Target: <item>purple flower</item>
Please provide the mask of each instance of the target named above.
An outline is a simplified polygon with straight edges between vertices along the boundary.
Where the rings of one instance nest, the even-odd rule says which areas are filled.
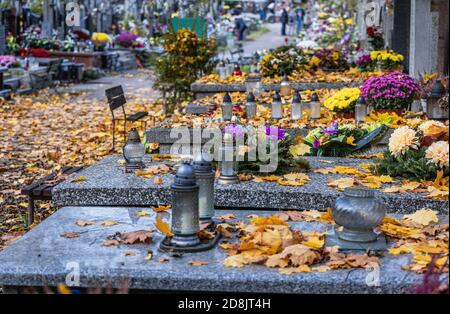
[[[316,138],[313,142],[313,144],[312,144],[314,149],[318,149],[321,145],[320,141]]]
[[[338,126],[339,126],[337,122],[333,122],[330,127],[323,129],[323,131],[324,133],[332,136],[333,135],[339,134],[338,133]]]
[[[244,138],[245,134],[245,132],[243,128],[239,125],[235,124],[230,124],[225,127],[225,133],[228,133],[233,135],[233,137],[238,138]]]
[[[286,136],[286,131],[277,127],[271,126],[270,127],[266,127],[266,135],[272,140],[283,140]]]

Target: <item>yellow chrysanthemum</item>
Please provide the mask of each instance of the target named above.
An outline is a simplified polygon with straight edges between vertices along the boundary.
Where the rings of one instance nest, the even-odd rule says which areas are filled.
[[[426,151],[426,153],[425,157],[431,161],[431,162],[440,167],[448,167],[449,165],[449,143],[445,141],[434,142]]]
[[[355,103],[358,99],[361,93],[359,88],[343,88],[337,92],[332,96],[325,100],[324,105],[327,108],[332,111],[342,111],[348,108]]]
[[[416,132],[408,126],[404,126],[395,130],[391,136],[389,142],[389,150],[394,156],[398,156],[407,152],[410,148],[417,149],[419,144],[416,136]]]
[[[96,43],[109,43],[110,41],[110,37],[105,33],[94,33],[92,36],[92,41]]]

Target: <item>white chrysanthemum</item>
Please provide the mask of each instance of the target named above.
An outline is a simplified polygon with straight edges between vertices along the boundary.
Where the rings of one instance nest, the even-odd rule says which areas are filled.
[[[449,143],[445,141],[440,141],[432,144],[426,151],[426,158],[428,159],[436,165],[442,168],[443,167],[448,167],[449,165]]]
[[[389,150],[394,156],[398,156],[403,154],[411,148],[416,149],[418,148],[418,141],[416,137],[416,132],[412,129],[407,126],[403,126],[395,130],[391,136],[389,142]]]

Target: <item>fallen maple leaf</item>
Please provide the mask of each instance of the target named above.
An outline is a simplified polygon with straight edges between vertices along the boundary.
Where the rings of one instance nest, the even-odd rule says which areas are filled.
[[[281,268],[280,271],[279,269],[280,274],[286,275],[290,275],[296,273],[308,273],[312,271],[311,267],[307,265],[302,265],[298,267]]]
[[[231,220],[236,218],[236,215],[234,214],[224,214],[217,217],[220,220],[226,221],[227,220]]]
[[[429,209],[421,209],[412,214],[406,215],[403,216],[403,219],[409,222],[423,226],[427,226],[431,224],[432,223],[438,223],[439,219],[437,215],[437,211],[436,211]]]
[[[76,220],[76,225],[82,227],[93,225],[97,224],[96,223],[95,221],[83,220],[78,220],[77,222]]]
[[[88,179],[84,176],[78,176],[78,177],[72,180],[71,182],[74,183],[78,183],[86,181]]]
[[[102,246],[106,246],[107,247],[119,245],[121,243],[117,240],[113,239],[109,240],[107,240],[102,243]]]
[[[204,261],[196,260],[190,260],[192,261],[188,261],[188,264],[192,266],[203,266],[208,265],[208,262]]]
[[[150,215],[150,213],[146,211],[139,211],[141,212],[137,212],[136,215],[138,217],[145,217]]]
[[[160,205],[156,207],[152,207],[153,211],[158,213],[161,212],[167,211],[167,210],[171,208],[171,205]]]
[[[102,226],[109,227],[113,226],[118,224],[118,222],[114,220],[105,220],[107,221],[103,221],[101,224]]]
[[[155,227],[163,234],[168,237],[172,237],[173,235],[173,233],[171,231],[170,226],[159,217],[156,217]]]
[[[342,179],[330,180],[327,185],[332,187],[336,187],[338,190],[342,191],[346,189],[354,186],[356,182],[354,178],[340,178]]]
[[[76,232],[66,232],[60,236],[71,239],[72,238],[76,238],[80,236],[80,233]]]
[[[120,238],[123,243],[128,244],[148,243],[152,242],[152,238],[151,231],[143,230],[140,230],[131,232],[121,234]]]

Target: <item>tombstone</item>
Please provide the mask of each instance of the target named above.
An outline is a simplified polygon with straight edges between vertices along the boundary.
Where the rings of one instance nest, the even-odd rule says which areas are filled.
[[[0,25],[0,55],[6,54],[5,53],[6,49],[5,45],[6,41],[5,27],[4,25]]]

